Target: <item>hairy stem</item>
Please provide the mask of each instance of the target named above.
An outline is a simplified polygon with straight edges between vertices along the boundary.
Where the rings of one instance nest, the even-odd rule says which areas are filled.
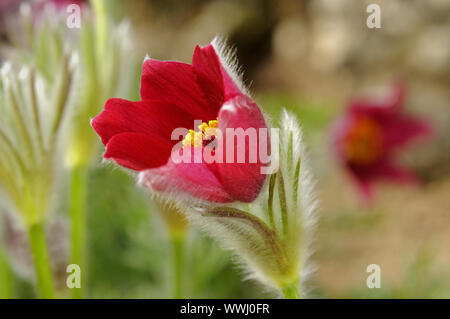
[[[16,163],[19,167],[20,171],[21,174],[25,175],[26,173],[26,167],[24,162],[18,151],[13,144],[13,143],[9,138],[5,132],[0,128],[0,139],[3,143],[7,149],[13,156]]]
[[[36,94],[35,81],[35,72],[32,68],[32,70],[30,70],[29,83],[28,82],[30,93],[30,101],[32,108],[33,119],[34,121],[38,142],[40,153],[44,153],[44,146],[40,119],[38,103]]]
[[[28,227],[29,240],[34,262],[35,269],[37,280],[37,284],[38,294],[40,298],[46,299],[50,299],[54,297],[54,293],[52,275],[48,251],[45,236],[44,226],[43,223],[36,223],[38,224],[33,224]]]
[[[25,118],[19,105],[16,97],[12,87],[8,86],[6,94],[11,108],[12,108],[15,119],[19,132],[27,150],[27,156],[33,156],[34,152],[33,142],[26,123]]]
[[[268,203],[268,209],[269,221],[273,229],[275,228],[274,218],[273,213],[273,204],[274,188],[276,180],[276,173],[275,173],[270,176],[269,188]]]
[[[8,299],[12,298],[12,294],[10,282],[10,271],[9,266],[6,255],[3,248],[1,244],[0,245],[0,299]]]
[[[88,174],[87,169],[83,166],[81,166],[72,168],[70,180],[69,208],[71,224],[71,254],[70,259],[72,264],[76,264],[80,266],[82,278],[81,283],[81,288],[72,288],[72,298],[76,299],[83,298],[84,294],[85,281],[86,265],[86,221],[87,217],[86,208],[87,190]]]
[[[293,187],[294,191],[293,195],[294,201],[294,209],[297,209],[298,200],[298,196],[299,178],[301,166],[301,157],[300,157],[295,168],[294,179],[294,183]]]
[[[69,68],[69,54],[64,54],[62,61],[61,70],[55,90],[57,93],[54,98],[54,105],[56,114],[52,125],[50,137],[50,148],[54,147],[55,140],[63,119],[64,112],[67,105],[72,78],[72,74]]]
[[[172,250],[173,254],[172,258],[173,268],[173,299],[183,299],[183,272],[184,250],[184,236],[171,236],[170,241],[171,239]]]
[[[291,167],[292,163],[293,153],[293,132],[291,131],[289,131],[288,145],[287,150],[287,161],[288,167]]]
[[[282,288],[283,296],[284,294],[285,299],[300,299],[300,294],[298,285],[298,281],[295,281],[293,284],[286,286]]]
[[[95,20],[96,25],[95,32],[96,39],[97,43],[97,58],[102,60],[105,55],[107,47],[107,41],[108,33],[107,35],[108,22],[106,9],[105,5],[105,1],[99,0],[91,0],[91,4],[94,10],[96,19]]]
[[[241,210],[235,208],[227,207],[219,207],[208,210],[208,213],[203,215],[209,216],[226,218],[227,217],[240,219],[245,220],[251,223],[252,225],[258,232],[269,246],[275,256],[275,258],[281,269],[285,269],[285,257],[282,249],[278,241],[276,233],[271,229],[258,217]]]
[[[284,179],[280,169],[277,175],[278,177],[278,192],[280,204],[282,221],[283,230],[283,234],[287,235],[288,218],[287,205],[285,188]]]

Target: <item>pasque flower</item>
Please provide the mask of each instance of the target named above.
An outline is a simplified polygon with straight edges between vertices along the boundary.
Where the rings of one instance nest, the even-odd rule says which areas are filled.
[[[89,119],[97,114],[108,97],[128,95],[137,90],[129,84],[129,79],[135,72],[136,60],[132,53],[130,41],[132,37],[128,22],[123,20],[119,25],[108,19],[108,1],[100,0],[81,1],[61,0],[46,0],[44,1],[23,2],[17,15],[10,13],[6,30],[12,47],[0,51],[7,59],[22,64],[33,62],[37,71],[48,81],[54,81],[65,48],[69,47],[73,49],[78,65],[73,79],[76,96],[73,100],[70,123],[64,132],[69,143],[65,143],[61,150],[65,153],[63,161],[69,171],[68,186],[69,198],[68,209],[70,217],[71,241],[71,263],[80,265],[83,270],[85,262],[86,224],[88,184],[88,169],[100,145],[98,138],[90,126]],[[72,28],[66,23],[78,19],[71,3],[81,7],[80,18],[81,28]],[[84,285],[78,289],[71,289],[74,298],[83,297]],[[87,272],[81,272],[83,277]]]
[[[211,44],[195,49],[192,65],[176,62],[169,62],[146,59],[144,63],[141,86],[142,101],[132,102],[120,99],[111,99],[107,101],[104,111],[92,120],[92,126],[100,136],[106,148],[104,158],[113,160],[120,165],[139,172],[141,184],[159,194],[187,216],[192,223],[200,226],[226,248],[232,250],[251,277],[284,294],[288,298],[299,298],[302,285],[310,269],[308,261],[315,205],[307,163],[305,159],[300,128],[295,118],[285,112],[280,122],[281,130],[272,132],[269,143],[268,136],[258,136],[259,140],[256,145],[245,139],[232,145],[234,161],[210,162],[198,157],[197,149],[219,152],[230,138],[225,132],[229,129],[267,129],[266,121],[259,107],[249,96],[230,63],[230,55],[224,55],[224,47],[215,40]],[[270,154],[271,167],[279,167],[276,172],[271,171],[267,182],[262,170],[267,163],[259,153],[272,146]],[[192,128],[183,135],[182,142],[171,140],[171,132],[178,127]],[[174,159],[185,152],[191,161],[179,162]],[[256,161],[251,161],[249,153],[252,149],[260,155]],[[236,155],[244,153],[246,157],[244,161],[236,160]],[[193,127],[194,120],[199,120],[198,124]]]
[[[415,175],[406,168],[394,162],[395,152],[401,149],[411,142],[430,133],[431,129],[428,123],[421,119],[404,114],[403,109],[405,94],[405,89],[402,84],[398,84],[392,88],[390,95],[379,101],[371,99],[357,99],[350,101],[347,111],[341,118],[337,120],[332,130],[332,134],[334,150],[343,166],[355,181],[365,201],[371,197],[373,183],[378,180],[387,180],[402,183],[413,183],[417,181]]]
[[[46,298],[53,298],[53,286],[44,228],[54,206],[56,186],[60,180],[59,168],[62,161],[59,150],[61,140],[61,133],[65,127],[66,123],[65,119],[70,102],[74,63],[70,55],[66,52],[58,65],[59,69],[54,81],[47,81],[35,69],[24,66],[22,70],[17,73],[14,67],[7,61],[0,71],[0,188],[3,194],[7,195],[1,203],[2,207],[16,213],[27,232],[35,266],[38,290],[41,297]]]
[[[176,163],[173,159],[173,152],[179,154],[197,148],[212,148],[219,143],[222,136],[215,134],[217,129],[223,132],[230,128],[254,129],[267,128],[263,115],[257,104],[249,97],[239,78],[228,64],[217,41],[204,47],[196,47],[191,65],[185,63],[169,61],[160,61],[148,58],[144,62],[141,83],[141,101],[134,102],[116,98],[107,101],[103,112],[93,119],[92,125],[106,147],[104,158],[113,160],[124,167],[141,172],[140,180],[145,186],[157,191],[165,193],[175,192],[202,200],[225,203],[234,201],[251,202],[257,197],[263,185],[266,176],[259,171],[263,165],[261,161],[253,163],[247,160],[243,163],[208,163],[202,159],[198,161],[196,151],[192,152],[193,162],[185,163]],[[175,147],[179,141],[171,139],[172,132],[177,128],[191,129],[184,138],[182,148]],[[234,154],[245,151],[248,155],[249,142],[234,143]],[[198,128],[194,126],[194,121],[199,121]],[[210,142],[217,138],[217,143]]]

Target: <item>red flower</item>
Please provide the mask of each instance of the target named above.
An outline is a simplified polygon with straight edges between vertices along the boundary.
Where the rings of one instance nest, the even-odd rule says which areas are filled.
[[[336,153],[341,162],[356,182],[365,200],[370,199],[372,192],[372,184],[377,180],[383,179],[403,183],[413,183],[417,181],[415,175],[407,169],[396,164],[393,159],[395,151],[403,147],[410,142],[431,132],[431,128],[425,121],[405,115],[401,112],[404,102],[405,91],[403,86],[399,85],[392,90],[392,95],[384,101],[364,100],[354,100],[350,102],[347,112],[338,120],[333,128],[333,139]]]
[[[106,147],[104,158],[113,160],[120,165],[140,172],[140,183],[156,191],[183,194],[213,202],[252,201],[257,197],[266,177],[260,173],[262,162],[250,163],[207,163],[192,152],[193,156],[199,162],[187,163],[176,163],[172,158],[172,151],[181,154],[186,148],[213,147],[201,139],[203,132],[191,131],[183,140],[184,149],[173,149],[179,141],[171,140],[172,131],[177,128],[194,129],[194,119],[203,122],[201,128],[217,128],[224,132],[226,128],[266,128],[265,120],[257,104],[245,94],[238,79],[217,54],[215,43],[202,47],[197,46],[194,53],[192,65],[178,62],[145,59],[141,81],[141,101],[134,102],[115,98],[107,101],[103,112],[93,119],[92,125]],[[247,141],[244,145],[235,144],[235,154],[244,151],[248,154],[249,145]]]

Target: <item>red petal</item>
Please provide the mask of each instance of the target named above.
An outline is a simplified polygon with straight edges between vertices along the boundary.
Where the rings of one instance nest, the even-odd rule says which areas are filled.
[[[213,45],[210,44],[202,48],[198,46],[196,47],[193,58],[193,67],[195,71],[199,76],[198,82],[205,95],[209,101],[213,101],[216,103],[220,102],[219,107],[223,104],[223,102],[236,96],[243,94],[226,70],[226,69],[219,57]]]
[[[420,182],[413,172],[405,168],[392,163],[383,163],[378,167],[377,178],[385,180],[405,184],[416,184]]]
[[[236,200],[244,202],[251,202],[257,197],[264,183],[266,175],[261,174],[261,168],[265,165],[261,163],[259,156],[259,137],[256,145],[250,145],[249,141],[246,137],[245,143],[240,143],[235,137],[234,148],[234,163],[226,163],[226,154],[224,154],[224,163],[215,163],[214,169],[225,190],[229,194]],[[239,95],[225,104],[222,108],[219,114],[219,128],[223,135],[223,145],[226,146],[227,140],[226,128],[241,128],[246,131],[249,128],[254,128],[259,134],[259,128],[267,128],[263,115],[257,105],[249,98],[243,95]],[[249,158],[249,151],[251,146],[257,155],[257,163],[250,163]],[[245,152],[245,163],[237,163],[237,154]],[[268,148],[270,143],[267,143]]]
[[[209,165],[201,161],[201,157],[196,152],[192,152],[191,163],[175,163],[171,157],[166,165],[159,168],[144,171],[140,177],[140,183],[144,186],[160,192],[179,192],[188,194],[194,197],[213,202],[230,202],[234,199],[224,190],[222,185],[215,175],[210,169]],[[195,163],[194,158],[198,158],[200,163]]]
[[[139,171],[160,166],[165,164],[169,158],[172,147],[169,143],[163,143],[159,140],[145,134],[133,132],[128,132],[113,136],[106,145],[106,151],[103,158],[114,160],[119,165],[135,170]]]
[[[109,99],[106,103],[105,108],[100,114],[93,119],[92,126],[101,138],[104,145],[116,134],[127,132],[138,132],[150,135],[154,139],[158,139],[162,142],[171,143],[171,136],[172,130],[178,127],[191,128],[194,124],[192,115],[172,104],[166,102],[156,101],[145,101],[133,102],[121,99]]]
[[[383,127],[383,132],[386,145],[387,148],[390,148],[402,146],[413,140],[420,137],[424,137],[431,134],[432,130],[430,126],[424,121],[404,116],[400,117],[398,116],[393,118],[387,119],[382,123]]]
[[[386,160],[385,160],[369,166],[348,166],[349,171],[356,182],[363,197],[363,199],[370,199],[372,194],[372,184],[379,180],[385,180],[405,184],[416,184],[419,182],[416,176],[406,168],[401,167]]]
[[[217,114],[217,110],[213,106],[205,102],[203,94],[197,84],[195,75],[192,66],[184,63],[169,61],[160,61],[152,59],[148,59],[144,61],[141,83],[141,98],[144,100],[159,100],[166,101],[172,104],[178,105],[186,111],[192,114],[195,118],[203,121],[207,121],[216,118]]]
[[[196,46],[194,53],[192,66],[197,76],[197,82],[204,95],[206,100],[216,108],[216,114],[218,113],[220,108],[224,102],[225,97],[224,94],[224,87],[220,63],[219,59],[212,45],[209,45],[203,48]]]
[[[243,93],[228,73],[225,68],[221,65],[222,76],[223,78],[224,88],[225,100],[228,100],[238,95],[242,95]]]

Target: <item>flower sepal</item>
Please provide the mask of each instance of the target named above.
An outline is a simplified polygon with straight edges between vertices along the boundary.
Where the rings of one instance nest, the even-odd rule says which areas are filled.
[[[191,222],[198,225],[218,241],[225,248],[232,250],[245,271],[248,278],[255,279],[288,298],[298,298],[303,293],[299,291],[312,269],[309,262],[311,237],[315,221],[314,213],[316,202],[313,195],[312,185],[301,137],[300,127],[292,115],[285,113],[280,123],[282,128],[279,137],[279,169],[268,177],[268,181],[257,198],[251,203],[236,202],[224,205],[210,203],[201,205],[195,203],[190,206],[186,203],[180,205],[180,209],[185,212]]]

